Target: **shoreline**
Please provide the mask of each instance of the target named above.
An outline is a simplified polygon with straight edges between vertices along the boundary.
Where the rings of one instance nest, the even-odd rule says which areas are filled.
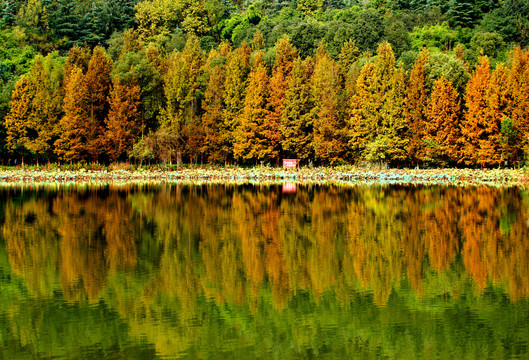
[[[184,168],[177,170],[148,169],[125,170],[121,169],[115,170],[73,170],[43,169],[28,167],[13,169],[0,169],[0,184],[29,183],[67,183],[106,182],[110,183],[137,182],[158,182],[162,183],[179,182],[187,182],[222,183],[269,182],[282,183],[286,182],[315,183],[325,182],[346,183],[414,184],[449,185],[463,186],[468,185],[513,186],[529,186],[529,171],[521,169],[487,169],[483,170],[473,169],[396,169],[372,170],[350,167],[325,168],[321,167],[312,168],[288,169],[268,167],[240,168],[233,167],[223,168],[210,168],[206,167]]]

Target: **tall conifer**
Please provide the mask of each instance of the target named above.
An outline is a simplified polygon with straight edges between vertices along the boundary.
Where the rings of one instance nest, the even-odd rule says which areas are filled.
[[[461,160],[468,165],[472,165],[488,163],[487,159],[482,158],[481,148],[485,146],[490,149],[491,147],[489,143],[498,143],[499,129],[492,133],[486,132],[487,124],[491,120],[488,114],[487,92],[490,86],[490,65],[487,57],[481,57],[478,65],[471,77],[467,85],[465,99],[466,110],[461,122],[461,133],[463,140],[461,152]]]
[[[132,81],[129,83],[122,83],[119,77],[113,78],[113,88],[110,99],[110,110],[107,119],[105,120],[106,126],[105,139],[106,151],[113,162],[123,158],[126,153],[132,149],[132,145],[136,142],[141,130],[141,121],[138,109],[140,102],[140,89],[138,85]]]
[[[297,51],[290,41],[288,37],[284,36],[276,43],[276,61],[273,73],[270,82],[270,95],[269,99],[270,107],[270,112],[267,117],[264,125],[263,134],[267,139],[267,158],[278,160],[281,148],[280,144],[281,138],[280,125],[285,99],[285,94],[288,89],[288,84],[292,74],[292,69],[294,60],[298,55]]]
[[[172,55],[168,71],[164,78],[164,92],[166,101],[166,105],[161,114],[161,124],[162,128],[170,130],[178,139],[177,162],[180,165],[182,153],[184,149],[186,140],[184,135],[186,132],[186,126],[191,125],[190,120],[197,116],[199,107],[199,102],[198,93],[200,89],[199,79],[204,63],[204,56],[200,48],[196,37],[190,37],[187,42],[183,51]]]
[[[72,69],[66,82],[65,91],[65,95],[63,107],[64,115],[60,122],[61,131],[59,139],[55,143],[55,149],[57,153],[63,160],[72,161],[88,160],[92,156],[88,142],[92,133],[89,108],[90,98],[86,77],[79,68]]]
[[[215,50],[211,50],[208,60],[209,77],[204,96],[202,122],[204,134],[204,143],[203,141],[204,150],[207,156],[208,162],[213,163],[225,163],[227,160],[228,153],[223,150],[223,141],[222,134],[224,129],[222,116],[225,104],[223,100],[225,76],[225,64],[219,63],[225,59]]]
[[[516,146],[517,138],[516,131],[505,134],[502,133],[502,126],[507,125],[506,120],[511,124],[510,113],[511,103],[512,99],[509,87],[509,70],[502,64],[498,64],[491,74],[489,86],[487,90],[487,119],[485,122],[487,133],[494,134],[499,134],[499,138],[496,138],[497,143],[489,142],[481,150],[483,159],[490,159],[491,165],[497,160],[502,161],[513,161],[517,151]]]
[[[298,57],[294,60],[292,74],[285,97],[280,127],[282,138],[281,143],[283,150],[288,158],[297,158],[301,160],[306,160],[312,158],[314,153],[313,144],[313,116],[312,109],[314,105],[314,101],[311,89],[311,80],[314,68],[314,62],[312,58],[308,57],[304,60]]]
[[[233,151],[236,159],[247,161],[264,161],[270,159],[269,140],[265,135],[264,131],[266,119],[269,114],[269,106],[268,102],[269,90],[269,81],[266,67],[262,60],[262,53],[258,53],[255,58],[249,78],[244,107],[239,120],[239,124],[236,129],[236,133]]]
[[[349,144],[354,156],[363,160],[374,161],[403,161],[406,157],[406,148],[408,141],[406,137],[407,125],[405,114],[405,76],[402,69],[396,69],[394,54],[389,43],[381,43],[377,50],[377,58],[373,64],[367,63],[362,70],[356,84],[356,93],[352,98],[350,104],[349,134],[350,138]]]
[[[529,50],[522,50],[519,45],[511,52],[510,56],[511,68],[509,74],[509,87],[512,98],[510,107],[508,117],[511,118],[518,133],[518,146],[521,151],[516,155],[519,161],[529,156]]]
[[[89,62],[86,74],[86,84],[89,96],[88,109],[89,113],[90,129],[87,141],[88,150],[92,161],[96,161],[101,153],[104,142],[104,122],[108,112],[108,98],[110,93],[111,81],[112,61],[102,46],[96,46],[93,51],[92,56]]]
[[[246,86],[250,69],[250,49],[246,43],[244,43],[231,53],[226,64],[226,76],[224,84],[224,99],[225,107],[223,113],[223,121],[224,125],[223,138],[223,152],[228,153],[228,159],[233,155],[232,150],[235,137],[235,131],[238,125],[238,119],[245,102],[246,90]]]
[[[339,67],[337,63],[331,59],[322,42],[319,47],[316,55],[314,72],[311,83],[311,92],[314,99],[313,117],[314,140],[313,144],[316,158],[323,162],[333,164],[344,160],[345,150],[345,146],[343,117],[340,111],[340,96],[342,89],[339,73]]]
[[[426,108],[428,100],[428,95],[426,87],[427,79],[425,64],[427,63],[429,54],[426,48],[420,52],[418,57],[413,66],[408,84],[406,103],[406,114],[408,125],[408,132],[407,137],[409,140],[408,148],[408,153],[412,161],[417,162],[424,156],[424,145],[423,140],[425,135],[426,125]]]
[[[443,166],[451,162],[453,163],[459,160],[459,145],[461,141],[460,130],[460,102],[457,92],[450,81],[443,76],[435,81],[426,112],[428,122],[425,140],[427,144],[427,157],[432,160],[439,162]]]
[[[31,112],[31,105],[34,95],[34,84],[29,78],[29,76],[22,76],[17,82],[11,97],[10,109],[5,118],[6,136],[6,143],[8,147],[13,150],[18,149],[22,149],[29,150],[26,145],[37,135],[37,131],[28,129],[33,126],[27,120]]]

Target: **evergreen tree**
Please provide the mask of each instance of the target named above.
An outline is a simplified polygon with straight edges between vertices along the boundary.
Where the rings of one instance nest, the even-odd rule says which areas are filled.
[[[50,11],[50,28],[53,30],[54,34],[62,48],[69,49],[73,46],[79,44],[79,39],[81,28],[81,18],[78,12],[76,3],[69,0],[58,0],[51,4]]]
[[[469,0],[451,0],[449,4],[449,8],[446,15],[449,19],[450,23],[454,28],[459,26],[462,27],[472,28],[477,17],[474,6],[475,1]]]
[[[0,3],[0,30],[4,30],[14,25],[16,19],[19,3],[15,0],[2,0]]]
[[[102,44],[107,36],[104,21],[103,23],[104,18],[102,9],[100,7],[101,4],[97,2],[92,2],[91,8],[82,19],[81,35],[80,40],[81,43],[85,43],[92,47]]]

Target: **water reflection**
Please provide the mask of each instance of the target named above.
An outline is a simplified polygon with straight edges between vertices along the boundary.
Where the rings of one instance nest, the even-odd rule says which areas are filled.
[[[363,357],[416,358],[440,357],[505,358],[529,355],[529,272],[529,194],[521,189],[393,186],[346,186],[297,185],[295,194],[285,193],[283,185],[158,185],[59,187],[7,187],[0,190],[0,285],[0,339],[3,355],[70,358],[73,350],[83,358],[110,358],[118,353],[129,358],[179,357],[202,358],[226,357],[249,358]],[[82,340],[71,334],[82,331]]]

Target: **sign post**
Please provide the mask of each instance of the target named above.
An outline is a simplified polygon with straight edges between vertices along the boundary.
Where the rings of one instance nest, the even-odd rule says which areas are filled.
[[[297,168],[297,159],[283,159],[283,168]]]

